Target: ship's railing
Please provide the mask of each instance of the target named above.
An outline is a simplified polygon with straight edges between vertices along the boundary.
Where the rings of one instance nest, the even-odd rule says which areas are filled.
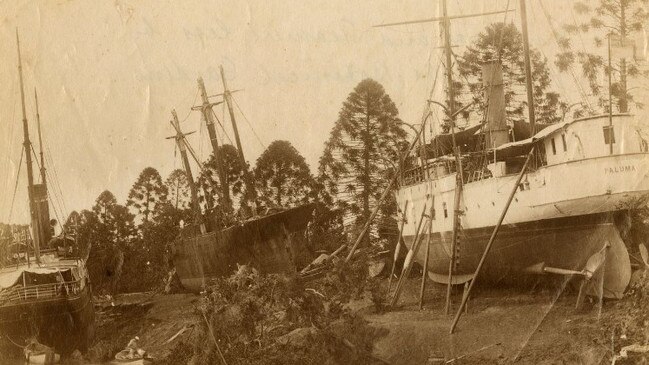
[[[25,287],[19,285],[11,287],[0,292],[0,303],[28,301],[41,300],[68,297],[79,297],[83,289],[81,280],[74,281],[53,283],[33,285]]]
[[[406,186],[411,185],[425,181],[437,179],[455,173],[455,165],[454,161],[435,161],[437,162],[428,163],[423,166],[419,166],[405,171],[402,176],[401,183],[402,186]]]

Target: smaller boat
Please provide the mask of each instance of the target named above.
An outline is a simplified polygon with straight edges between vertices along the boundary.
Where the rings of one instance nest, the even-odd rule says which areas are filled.
[[[115,359],[110,363],[114,365],[118,364],[122,365],[126,364],[131,365],[146,365],[154,363],[152,360],[145,352],[141,353],[140,352],[132,353],[126,348],[115,355]]]

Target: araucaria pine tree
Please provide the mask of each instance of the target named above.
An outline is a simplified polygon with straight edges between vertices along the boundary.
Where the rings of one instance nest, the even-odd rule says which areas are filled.
[[[153,218],[156,212],[156,208],[162,205],[167,199],[167,190],[158,171],[151,167],[146,167],[140,174],[129,193],[127,203],[127,207],[131,208],[141,220],[142,223],[147,223]]]
[[[524,53],[522,34],[513,24],[500,22],[488,25],[467,48],[463,55],[458,60],[459,71],[461,76],[461,81],[467,81],[467,85],[458,81],[458,86],[462,87],[467,86],[478,110],[482,113],[486,108],[486,102],[483,97],[484,91],[482,80],[482,65],[487,62],[500,60],[502,64],[505,95],[505,104],[508,121],[524,120],[527,113],[527,101],[525,89]],[[550,90],[550,76],[546,58],[542,56],[539,51],[532,48],[529,52],[532,66],[533,94],[537,121],[541,123],[553,123],[561,120],[563,104],[558,93]]]
[[[329,194],[333,197],[337,207],[343,211],[346,226],[352,225],[358,227],[364,224],[377,204],[380,196],[398,165],[399,153],[406,146],[406,135],[395,104],[386,93],[382,85],[371,79],[365,79],[359,83],[349,95],[340,110],[338,119],[333,128],[320,161],[319,172],[320,178]],[[375,238],[379,231],[378,222],[385,221],[381,218],[395,214],[396,207],[392,194],[389,199],[381,204],[379,215],[374,221],[371,232]],[[371,238],[366,234],[365,243],[369,243]]]
[[[271,205],[283,207],[291,207],[307,202],[313,184],[313,180],[308,166],[303,156],[287,141],[276,140],[271,143],[258,159],[254,171],[255,179],[260,200],[267,205]]]
[[[592,92],[596,95],[606,94],[607,90],[604,73],[613,72],[612,94],[617,106],[618,111],[623,113],[629,111],[629,103],[633,101],[628,84],[630,78],[645,76],[633,58],[614,57],[612,70],[608,70],[607,49],[607,39],[609,35],[619,40],[632,38],[634,33],[642,30],[644,25],[649,19],[649,13],[646,9],[649,4],[648,0],[585,0],[575,2],[573,6],[578,17],[572,22],[564,25],[564,29],[569,36],[562,37],[558,40],[561,51],[557,56],[555,63],[563,71],[569,70],[573,64],[579,63],[583,74],[588,80]],[[599,102],[605,106],[607,97],[601,97]]]

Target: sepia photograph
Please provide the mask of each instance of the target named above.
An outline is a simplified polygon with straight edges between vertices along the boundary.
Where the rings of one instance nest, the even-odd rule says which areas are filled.
[[[330,1],[119,0],[0,0],[0,365],[56,364],[79,365],[236,365],[649,364],[649,0],[386,0]]]

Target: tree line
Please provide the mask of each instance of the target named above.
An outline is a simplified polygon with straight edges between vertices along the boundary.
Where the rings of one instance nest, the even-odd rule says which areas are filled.
[[[363,244],[382,242],[393,245],[397,234],[396,203],[393,193],[384,201],[378,201],[390,178],[409,160],[401,160],[401,154],[408,146],[409,138],[396,106],[381,84],[370,78],[359,82],[344,101],[328,138],[314,175],[301,154],[288,141],[274,140],[258,158],[252,171],[259,202],[266,207],[291,207],[312,202],[316,207],[308,230],[307,257],[301,263],[306,263],[320,251],[330,252],[354,238],[375,208],[379,211]],[[120,204],[109,190],[101,193],[91,208],[73,213],[66,223],[66,228],[77,227],[79,241],[91,243],[88,265],[93,284],[101,291],[110,292],[148,290],[160,285],[172,266],[172,247],[182,225],[192,224],[190,189],[184,170],[174,170],[164,180],[156,168],[148,167],[142,171],[132,187],[124,204]],[[468,119],[473,114],[481,115],[485,109],[481,95],[481,64],[499,57],[504,71],[507,116],[509,120],[523,120],[527,106],[524,93],[518,92],[525,84],[521,33],[511,24],[495,23],[486,27],[457,59],[456,90],[465,95],[458,103],[475,103],[463,116]],[[552,123],[562,120],[568,108],[558,92],[551,89],[548,59],[532,47],[531,54],[534,83],[533,95],[538,109],[537,114],[541,123]],[[234,146],[226,144],[218,148],[225,174],[225,183],[236,211],[246,198],[245,168]],[[203,211],[222,205],[219,192],[222,188],[217,169],[216,160],[212,154],[205,162],[196,180],[199,192],[199,203]],[[623,93],[618,95],[620,111],[628,106]],[[560,53],[556,62],[563,65],[565,55]]]

